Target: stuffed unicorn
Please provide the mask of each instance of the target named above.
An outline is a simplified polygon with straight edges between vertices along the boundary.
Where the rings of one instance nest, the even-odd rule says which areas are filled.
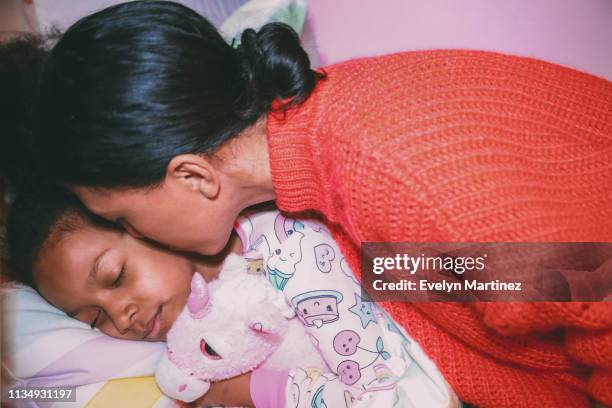
[[[162,391],[171,398],[187,402],[192,402],[207,392],[211,382],[233,377],[259,367],[282,370],[298,367],[324,368],[325,364],[293,310],[287,303],[282,293],[274,289],[263,275],[256,272],[261,270],[239,255],[229,255],[226,260],[217,279],[207,284],[199,273],[195,273],[191,282],[191,292],[186,305],[167,335],[167,348],[157,368],[156,379]]]

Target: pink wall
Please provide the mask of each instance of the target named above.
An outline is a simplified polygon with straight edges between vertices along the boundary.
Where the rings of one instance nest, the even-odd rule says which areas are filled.
[[[324,65],[358,56],[377,55],[403,50],[442,48],[465,48],[489,50],[534,57],[572,67],[612,80],[612,1],[607,0],[368,0],[309,0],[309,22],[320,56],[320,63]]]

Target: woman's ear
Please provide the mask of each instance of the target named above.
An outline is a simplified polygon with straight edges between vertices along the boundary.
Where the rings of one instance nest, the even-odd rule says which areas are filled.
[[[209,199],[213,199],[218,196],[220,188],[220,180],[217,171],[207,159],[199,155],[189,154],[182,154],[174,157],[167,166],[166,182],[179,183],[177,184],[193,191],[197,191]]]

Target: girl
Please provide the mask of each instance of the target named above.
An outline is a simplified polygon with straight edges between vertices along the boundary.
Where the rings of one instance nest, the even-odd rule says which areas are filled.
[[[249,205],[271,200],[288,213],[315,209],[323,215],[353,270],[357,270],[359,244],[365,241],[605,241],[612,239],[612,167],[609,158],[612,141],[612,84],[602,79],[537,60],[475,51],[422,51],[346,62],[314,72],[294,32],[282,25],[266,25],[259,31],[245,30],[236,49],[228,46],[206,20],[182,6],[166,2],[136,1],[107,9],[75,23],[55,46],[45,64],[40,86],[40,131],[35,145],[46,175],[75,192],[90,210],[124,227],[134,236],[145,236],[174,248],[214,254],[226,246],[236,216]],[[461,398],[481,406],[589,406],[589,394],[611,404],[609,363],[595,351],[612,343],[610,312],[607,304],[499,304],[470,306],[454,304],[385,304],[386,310],[420,343]],[[563,342],[536,333],[566,326],[574,328]],[[580,362],[598,367],[587,380],[567,353]]]
[[[457,401],[440,374],[418,346],[401,332],[389,318],[372,303],[363,300],[360,289],[329,233],[320,223],[311,219],[289,219],[271,208],[241,216],[225,253],[213,258],[174,253],[128,235],[90,214],[73,198],[57,190],[18,198],[11,212],[8,229],[8,245],[13,277],[36,288],[45,299],[69,315],[113,337],[131,340],[164,341],[167,333],[186,303],[193,273],[201,273],[207,281],[218,276],[221,261],[230,252],[245,253],[246,257],[263,258],[268,280],[293,305],[309,336],[332,371],[327,373],[305,367],[282,373],[258,368],[252,373],[215,384],[211,392],[198,400],[199,404],[235,404],[263,407],[350,407],[355,400],[363,401],[362,406],[383,407],[397,404],[401,406],[456,407]]]

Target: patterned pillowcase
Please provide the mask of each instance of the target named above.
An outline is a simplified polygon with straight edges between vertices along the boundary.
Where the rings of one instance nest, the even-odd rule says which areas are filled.
[[[243,31],[248,28],[252,28],[256,30],[267,23],[274,22],[282,22],[287,24],[293,28],[299,35],[303,30],[307,12],[307,0],[251,0],[242,6],[237,10],[221,25],[219,29],[225,39],[230,43],[233,41],[234,46],[239,45],[240,37]]]

